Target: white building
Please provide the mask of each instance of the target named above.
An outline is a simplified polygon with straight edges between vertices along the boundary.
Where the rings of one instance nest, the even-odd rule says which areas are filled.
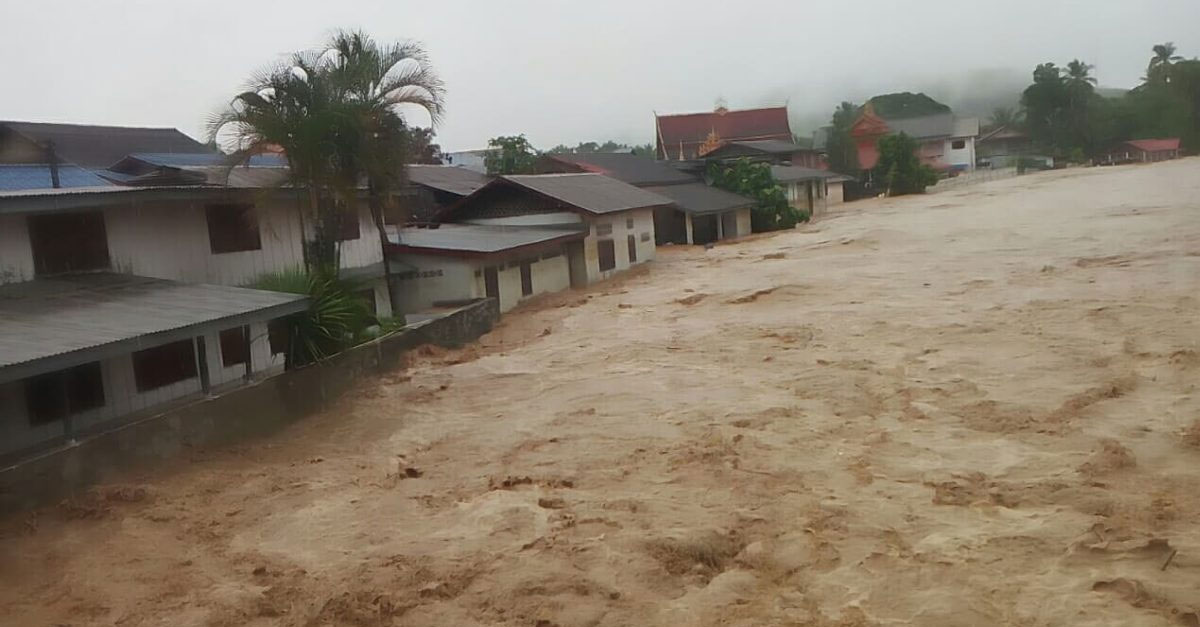
[[[541,293],[586,285],[655,258],[654,210],[672,205],[670,199],[599,174],[502,175],[439,216],[447,224],[435,229],[401,229],[390,234],[392,266],[399,268],[404,313],[411,314],[442,304],[483,296],[499,298],[501,311],[507,311],[523,299]]]

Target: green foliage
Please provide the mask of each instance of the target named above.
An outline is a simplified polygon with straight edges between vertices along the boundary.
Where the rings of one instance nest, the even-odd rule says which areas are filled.
[[[919,144],[905,133],[885,135],[878,140],[879,159],[876,168],[876,179],[881,181],[889,196],[923,193],[926,187],[935,184],[938,179],[936,172],[928,166],[921,164],[916,154]]]
[[[1076,59],[1062,69],[1048,62],[1038,65],[1033,74],[1034,82],[1023,92],[1022,103],[1027,113],[1028,128],[1035,142],[1047,153],[1080,163],[1122,141],[1140,138],[1181,137],[1185,149],[1200,150],[1200,60],[1183,60],[1176,52],[1175,46],[1170,42],[1154,46],[1143,84],[1130,91],[1097,90],[1091,66]]]
[[[998,107],[993,110],[987,125],[988,130],[992,130],[1003,127],[1014,128],[1021,128],[1024,123],[1024,111],[1010,107]]]
[[[761,232],[793,228],[799,222],[809,220],[808,212],[800,212],[788,204],[786,193],[772,175],[769,164],[763,163],[755,163],[743,158],[729,163],[710,163],[708,167],[708,176],[714,186],[755,199],[756,203],[751,212],[753,232]]]
[[[562,144],[557,145],[545,152],[549,154],[578,154],[601,153],[630,152],[636,155],[653,157],[654,151],[654,145],[649,143],[640,145],[629,145],[608,140],[602,143],[590,142],[582,142],[573,147]]]
[[[859,114],[858,107],[849,102],[842,102],[833,114],[829,134],[826,145],[827,158],[831,170],[839,173],[854,176],[860,170],[857,158],[857,148],[849,132]]]
[[[515,136],[501,136],[490,139],[488,145],[489,150],[485,156],[485,165],[489,175],[526,174],[534,173],[537,157],[537,153],[530,144],[523,134]]]
[[[338,277],[335,273],[322,269],[309,272],[300,267],[261,276],[249,286],[258,289],[306,295],[310,300],[308,309],[288,319],[290,340],[287,361],[289,367],[311,363],[335,354],[357,343],[369,327],[377,323],[361,293],[366,287],[358,282]]]
[[[923,93],[900,92],[873,97],[869,101],[877,115],[885,119],[899,119],[917,117],[951,112],[950,107],[937,101]]]

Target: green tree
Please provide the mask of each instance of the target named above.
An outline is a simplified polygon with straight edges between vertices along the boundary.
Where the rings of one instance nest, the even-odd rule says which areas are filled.
[[[805,212],[801,212],[789,205],[785,192],[771,174],[770,166],[765,163],[755,163],[744,158],[726,163],[711,162],[708,167],[708,177],[714,186],[755,199],[756,203],[751,212],[753,232],[761,232],[793,228],[798,222],[806,221],[811,217]]]
[[[489,150],[485,156],[485,166],[489,175],[526,174],[534,172],[537,158],[537,153],[530,144],[523,134],[515,136],[501,136],[490,139],[488,145]]]
[[[889,196],[923,193],[926,187],[937,183],[937,174],[929,166],[921,164],[916,154],[918,143],[906,134],[902,133],[885,135],[878,140],[879,159],[876,166],[876,179],[882,183]]]
[[[1176,46],[1172,41],[1153,46],[1153,55],[1148,64],[1146,83],[1169,83],[1170,68],[1175,62],[1182,61],[1183,57],[1176,54]]]
[[[851,128],[858,117],[859,111],[857,106],[849,102],[843,101],[835,111],[831,120],[831,126],[826,144],[826,153],[830,169],[839,173],[854,176],[860,171],[857,156],[857,148],[850,134]]]
[[[1003,127],[1020,128],[1024,122],[1023,113],[1020,109],[1009,107],[997,107],[993,111],[989,119],[988,126],[989,130],[992,130]]]

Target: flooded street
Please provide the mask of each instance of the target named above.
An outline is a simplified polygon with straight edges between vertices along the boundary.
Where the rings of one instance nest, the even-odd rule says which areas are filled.
[[[616,281],[552,296],[514,310],[476,345],[458,351],[421,350],[410,368],[368,381],[332,409],[276,435],[137,476],[78,500],[4,522],[0,548],[0,623],[7,625],[517,625],[535,627],[608,625],[1200,625],[1200,158],[1146,166],[1081,169],[1031,175],[938,194],[852,203],[799,230],[712,248],[660,248],[657,261]]]

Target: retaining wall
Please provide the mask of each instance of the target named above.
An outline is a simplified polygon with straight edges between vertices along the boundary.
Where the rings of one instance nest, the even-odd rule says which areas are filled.
[[[220,395],[189,402],[0,468],[0,512],[22,509],[61,498],[78,489],[140,466],[171,459],[200,447],[217,446],[271,433],[328,405],[363,378],[401,366],[406,352],[425,343],[457,348],[488,332],[499,317],[498,303],[493,299],[483,299],[459,308],[442,317],[417,323],[387,336],[359,346],[324,361],[264,379]]]

